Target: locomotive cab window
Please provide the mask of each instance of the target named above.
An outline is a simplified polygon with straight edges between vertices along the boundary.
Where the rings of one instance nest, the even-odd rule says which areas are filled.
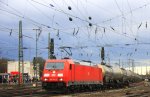
[[[49,62],[51,63],[47,63],[45,69],[56,69],[61,70],[59,69],[64,69],[64,63],[62,62]]]

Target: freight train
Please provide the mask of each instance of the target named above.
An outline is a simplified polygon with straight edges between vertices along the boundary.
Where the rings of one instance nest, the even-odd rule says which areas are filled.
[[[99,65],[88,66],[82,63],[74,61],[75,60],[69,59],[54,59],[52,60],[47,60],[44,67],[42,78],[42,88],[46,90],[69,90],[73,91],[79,89],[85,89],[92,90],[105,88],[112,87],[121,87],[127,85],[132,82],[136,82],[141,80],[141,77],[138,75],[128,70],[126,70],[122,68],[105,65],[97,64]]]

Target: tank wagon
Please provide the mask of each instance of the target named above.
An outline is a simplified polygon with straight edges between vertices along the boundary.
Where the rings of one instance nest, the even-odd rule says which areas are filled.
[[[60,90],[58,89],[65,90],[73,90],[81,88],[100,88],[102,86],[103,82],[102,74],[102,70],[103,69],[92,66],[85,66],[87,65],[77,63],[70,59],[64,59],[60,60],[47,60],[45,64],[44,70],[43,71],[42,82],[42,86],[44,89],[48,89],[55,90],[53,89]]]
[[[129,70],[125,70],[124,68],[120,68],[116,66],[117,67],[107,65],[103,65],[99,64],[97,66],[102,69],[102,73],[104,85],[102,86],[107,87],[121,87],[127,85],[129,85],[129,83],[137,82],[142,80],[140,76],[137,74]]]

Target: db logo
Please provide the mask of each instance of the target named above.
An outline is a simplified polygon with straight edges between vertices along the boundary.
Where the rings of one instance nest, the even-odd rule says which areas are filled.
[[[52,74],[52,76],[56,76],[56,74]]]

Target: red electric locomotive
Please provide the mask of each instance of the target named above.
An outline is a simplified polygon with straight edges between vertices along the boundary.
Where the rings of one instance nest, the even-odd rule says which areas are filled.
[[[100,88],[103,83],[102,73],[102,69],[97,67],[89,66],[83,65],[85,64],[81,64],[78,62],[74,62],[73,60],[69,59],[65,59],[57,60],[59,59],[56,59],[52,60],[47,60],[44,67],[42,79],[42,87],[47,90],[56,90],[54,89],[67,90],[65,89],[73,90],[81,88],[91,89],[96,88]]]

